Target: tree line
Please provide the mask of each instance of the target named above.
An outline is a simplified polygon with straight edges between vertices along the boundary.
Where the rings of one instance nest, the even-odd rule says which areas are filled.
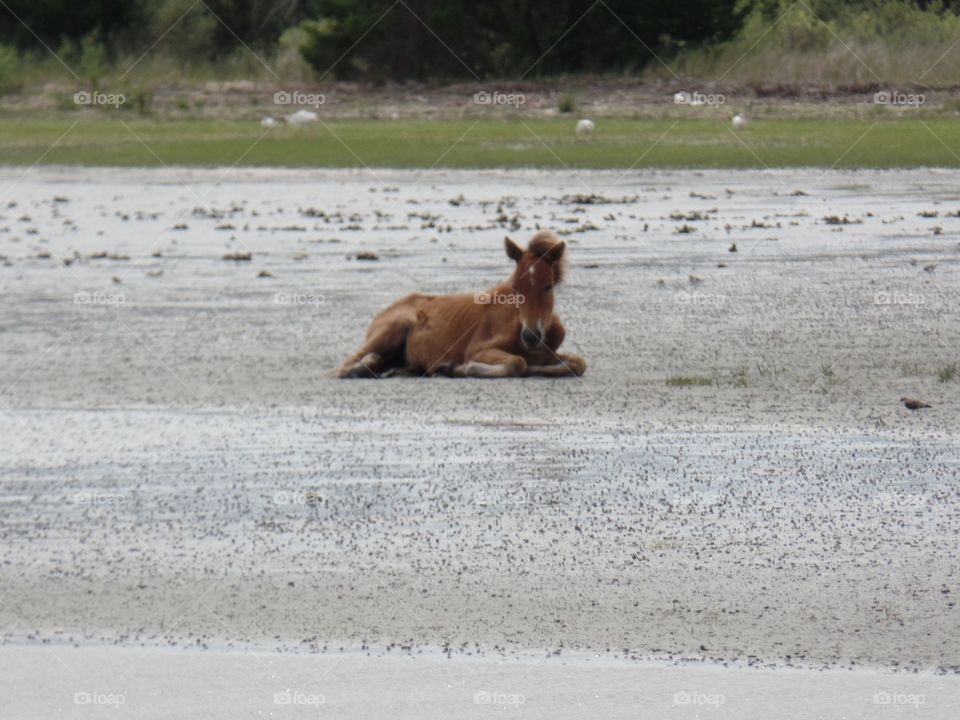
[[[0,44],[27,54],[71,46],[96,45],[107,59],[141,53],[159,40],[159,51],[173,52],[185,62],[203,63],[247,47],[268,54],[286,32],[297,29],[302,55],[320,76],[342,79],[392,80],[502,77],[533,78],[568,73],[628,73],[687,49],[723,43],[737,35],[748,15],[760,15],[772,22],[791,4],[783,0],[489,0],[481,3],[468,0],[202,0],[6,0],[0,11]],[[902,5],[930,14],[956,14],[960,0],[807,0],[806,5],[825,22],[852,8],[869,13],[872,6]]]

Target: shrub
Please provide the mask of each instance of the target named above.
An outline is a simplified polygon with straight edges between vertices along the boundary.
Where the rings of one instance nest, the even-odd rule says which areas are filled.
[[[0,94],[12,91],[19,87],[19,57],[16,51],[11,47],[0,45]]]

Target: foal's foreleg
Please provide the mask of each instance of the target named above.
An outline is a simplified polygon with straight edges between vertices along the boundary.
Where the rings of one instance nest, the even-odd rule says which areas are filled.
[[[509,377],[518,377],[523,376],[527,369],[527,362],[523,357],[497,349],[487,349],[474,354],[465,362],[454,369],[453,374],[458,377],[496,378]]]
[[[586,369],[586,361],[581,357],[573,354],[557,353],[552,353],[550,357],[545,364],[529,364],[526,371],[526,376],[563,377],[582,376]]]
[[[565,329],[559,318],[554,316],[539,351],[529,361],[526,373],[527,376],[561,377],[582,376],[586,369],[586,361],[581,357],[576,355],[557,352],[557,348],[561,345],[565,337]]]

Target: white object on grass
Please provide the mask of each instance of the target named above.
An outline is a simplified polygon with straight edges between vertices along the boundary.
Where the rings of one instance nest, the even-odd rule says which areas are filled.
[[[591,135],[595,128],[595,125],[593,121],[585,118],[578,121],[576,125],[575,131],[578,136],[587,136]]]
[[[287,124],[294,126],[300,126],[315,122],[318,120],[318,114],[312,111],[305,110],[301,109],[291,114],[287,119]]]

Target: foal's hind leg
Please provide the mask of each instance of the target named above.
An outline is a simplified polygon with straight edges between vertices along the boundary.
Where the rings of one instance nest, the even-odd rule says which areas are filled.
[[[337,373],[337,377],[342,378],[371,378],[378,377],[384,370],[386,366],[383,356],[375,352],[367,352],[365,353],[361,350],[356,353],[346,360]]]
[[[346,360],[337,372],[339,378],[365,378],[378,377],[386,371],[405,366],[405,350],[407,337],[416,319],[416,311],[414,305],[419,296],[412,295],[399,301],[379,315],[371,325],[366,338],[360,349]]]
[[[364,378],[379,377],[384,371],[403,363],[402,356],[407,334],[407,329],[392,323],[372,330],[361,348],[344,362],[337,374],[339,378]]]

